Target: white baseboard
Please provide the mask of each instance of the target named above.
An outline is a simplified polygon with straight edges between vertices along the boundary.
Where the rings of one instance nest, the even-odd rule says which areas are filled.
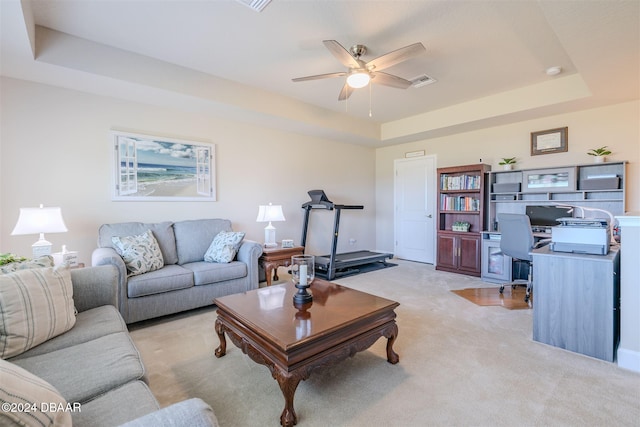
[[[640,352],[622,348],[619,347],[617,351],[617,363],[619,367],[630,370],[640,372]]]

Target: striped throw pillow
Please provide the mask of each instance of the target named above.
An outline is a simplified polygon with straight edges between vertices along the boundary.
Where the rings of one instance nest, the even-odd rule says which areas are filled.
[[[50,339],[67,331],[73,327],[76,321],[71,278],[69,268],[65,266],[60,267],[42,268],[21,270],[11,273],[0,275],[0,358],[6,359],[16,356]]]
[[[2,409],[0,413],[0,426],[25,426],[70,427],[72,424],[71,411],[60,409],[65,409],[69,406],[66,401],[52,385],[22,368],[7,361],[0,360],[0,402],[2,402]],[[80,405],[75,403],[71,408]]]

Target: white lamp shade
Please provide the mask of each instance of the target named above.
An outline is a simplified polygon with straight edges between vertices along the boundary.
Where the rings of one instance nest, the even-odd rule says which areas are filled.
[[[23,235],[45,233],[56,233],[68,231],[61,214],[61,207],[49,207],[45,208],[41,206],[40,208],[20,208],[20,213],[18,221],[11,235]]]
[[[282,209],[282,205],[274,205],[271,204],[267,205],[260,205],[258,215],[256,221],[259,222],[284,221],[285,219]]]

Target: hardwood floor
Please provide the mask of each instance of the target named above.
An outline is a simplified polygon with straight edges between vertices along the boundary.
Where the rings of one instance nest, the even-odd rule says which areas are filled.
[[[510,286],[506,286],[503,294],[499,294],[499,287],[491,288],[468,288],[460,290],[451,290],[456,294],[480,306],[502,306],[508,309],[528,309],[532,308],[533,293],[531,299],[528,303],[524,301],[525,293],[525,286],[517,286],[513,288]]]

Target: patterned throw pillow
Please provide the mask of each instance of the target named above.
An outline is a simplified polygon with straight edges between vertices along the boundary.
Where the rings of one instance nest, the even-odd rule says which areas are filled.
[[[5,359],[16,356],[50,339],[67,331],[73,327],[76,321],[73,297],[73,290],[69,268],[65,266],[60,267],[27,269],[0,275],[0,344],[0,358]]]
[[[245,235],[245,232],[228,232],[222,231],[216,235],[205,254],[204,259],[206,262],[229,263],[234,259]]]
[[[52,255],[44,255],[35,259],[18,262],[14,262],[4,265],[0,267],[0,272],[5,274],[20,270],[35,268],[54,267],[54,261]]]
[[[138,275],[152,271],[158,270],[164,266],[164,260],[157,241],[150,229],[141,235],[122,237],[112,237],[112,242],[115,249],[124,261],[130,276]]]
[[[7,361],[0,360],[0,400],[3,404],[0,414],[0,426],[36,426],[67,427],[72,425],[71,411],[59,409],[68,407],[67,402],[55,388],[47,382],[16,365]]]

